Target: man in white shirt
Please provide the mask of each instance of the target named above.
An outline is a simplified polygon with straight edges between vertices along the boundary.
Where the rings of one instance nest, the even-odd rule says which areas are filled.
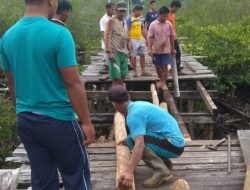
[[[102,38],[102,48],[105,52],[104,34],[104,33],[106,29],[107,22],[108,22],[110,18],[112,18],[115,12],[115,4],[113,3],[107,3],[106,6],[106,12],[102,18],[100,20],[100,30]],[[105,55],[106,63],[104,67],[104,70],[100,71],[101,74],[108,74],[107,67],[108,69],[108,60],[106,54]]]

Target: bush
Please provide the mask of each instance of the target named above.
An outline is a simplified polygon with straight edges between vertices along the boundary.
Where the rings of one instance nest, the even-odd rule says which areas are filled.
[[[190,54],[200,55],[204,55],[208,57],[204,60],[204,64],[208,65],[218,76],[218,88],[222,93],[232,89],[239,84],[245,84],[250,85],[250,27],[248,23],[250,22],[250,17],[240,22],[221,25],[212,25],[204,27],[201,26],[183,25],[179,29],[189,37],[188,41],[184,43],[183,47],[186,52]]]
[[[18,141],[17,138],[15,128],[16,118],[14,106],[12,106],[12,103],[6,100],[2,97],[0,95],[0,168],[2,168],[4,161],[5,158],[13,151],[14,147],[16,147]]]

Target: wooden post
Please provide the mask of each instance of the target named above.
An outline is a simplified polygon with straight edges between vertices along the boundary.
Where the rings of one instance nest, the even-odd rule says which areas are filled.
[[[194,125],[193,127],[194,124],[192,119],[191,121],[188,125],[187,128],[188,126],[189,133],[192,139],[194,139],[194,130],[193,129]],[[193,113],[194,103],[194,101],[192,100],[188,100],[188,108],[187,109],[188,113]]]
[[[125,171],[129,163],[130,156],[130,152],[127,146],[121,144],[117,144],[119,143],[125,139],[127,138],[127,134],[125,126],[125,120],[124,115],[118,112],[115,113],[114,122],[114,126],[116,145],[116,150],[117,164],[116,183],[116,190],[122,190],[121,186],[120,188],[119,186],[119,182],[120,174]],[[135,190],[135,184],[133,183],[132,187],[125,190]]]
[[[164,89],[163,92],[164,100],[166,101],[170,111],[176,119],[178,123],[183,135],[186,140],[187,141],[191,141],[191,138],[188,132],[183,119],[179,113],[179,112],[175,104],[174,98],[172,96],[169,90],[168,89]]]
[[[208,110],[211,114],[212,115],[214,116],[217,112],[217,107],[213,101],[211,97],[208,93],[205,88],[200,81],[198,81],[196,82],[197,90],[198,90],[200,94],[208,109]]]
[[[173,70],[173,78],[175,90],[175,97],[180,97],[179,84],[178,78],[178,74],[176,60],[175,56],[172,56]]]

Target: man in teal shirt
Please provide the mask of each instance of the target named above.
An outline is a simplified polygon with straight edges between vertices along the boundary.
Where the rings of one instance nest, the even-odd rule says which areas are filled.
[[[132,152],[132,154],[127,168],[121,176],[120,181],[124,186],[131,186],[134,177],[133,173],[137,165],[141,159],[150,167],[153,169],[153,176],[143,182],[144,187],[152,189],[158,187],[162,183],[169,180],[173,177],[171,173],[172,164],[169,158],[176,158],[183,154],[185,142],[177,122],[175,118],[161,108],[148,102],[140,101],[134,102],[130,100],[127,90],[121,85],[113,85],[109,90],[108,95],[109,101],[111,101],[116,110],[126,115],[126,120],[128,128],[129,134],[127,138],[123,143],[127,145]]]
[[[42,190],[52,190],[59,189],[59,182],[57,169],[59,169],[64,183],[65,189],[82,189],[87,190],[91,189],[90,180],[90,171],[85,146],[93,142],[95,137],[95,132],[90,120],[86,95],[85,90],[77,70],[77,63],[75,55],[75,47],[73,39],[69,31],[65,28],[49,21],[53,16],[57,8],[58,0],[25,0],[25,16],[20,20],[5,33],[1,40],[0,51],[2,67],[6,75],[10,91],[11,97],[16,106],[17,120],[17,130],[26,150],[31,164],[32,176],[32,188]],[[75,112],[82,124],[80,128],[75,117]],[[85,140],[83,137],[82,132],[85,134]]]

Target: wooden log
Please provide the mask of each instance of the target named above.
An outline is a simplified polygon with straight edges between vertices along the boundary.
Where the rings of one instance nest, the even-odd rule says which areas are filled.
[[[164,100],[166,101],[170,111],[176,119],[178,123],[183,135],[186,140],[187,141],[191,141],[191,138],[189,134],[185,125],[184,121],[179,113],[179,112],[175,104],[175,102],[171,94],[168,89],[164,89],[163,92]]]
[[[217,107],[213,101],[211,97],[208,93],[205,88],[200,81],[197,81],[196,83],[197,89],[199,92],[209,111],[212,115],[215,115],[216,114],[218,109],[217,108]]]
[[[216,103],[228,110],[237,114],[242,117],[247,118],[245,119],[250,120],[250,115],[247,114],[243,112],[238,109],[231,106],[224,102],[220,101],[216,101]]]
[[[151,90],[152,100],[153,104],[160,106],[159,105],[159,100],[155,85],[156,84],[151,84]]]
[[[116,112],[114,120],[114,128],[116,144],[116,153],[117,163],[116,182],[116,190],[122,190],[120,186],[119,185],[119,180],[121,173],[125,171],[126,170],[129,163],[130,156],[130,152],[127,146],[120,144],[119,143],[124,140],[127,136],[127,134],[125,126],[125,120],[124,115],[118,112]],[[135,184],[133,183],[132,187],[125,190],[135,190]]]

